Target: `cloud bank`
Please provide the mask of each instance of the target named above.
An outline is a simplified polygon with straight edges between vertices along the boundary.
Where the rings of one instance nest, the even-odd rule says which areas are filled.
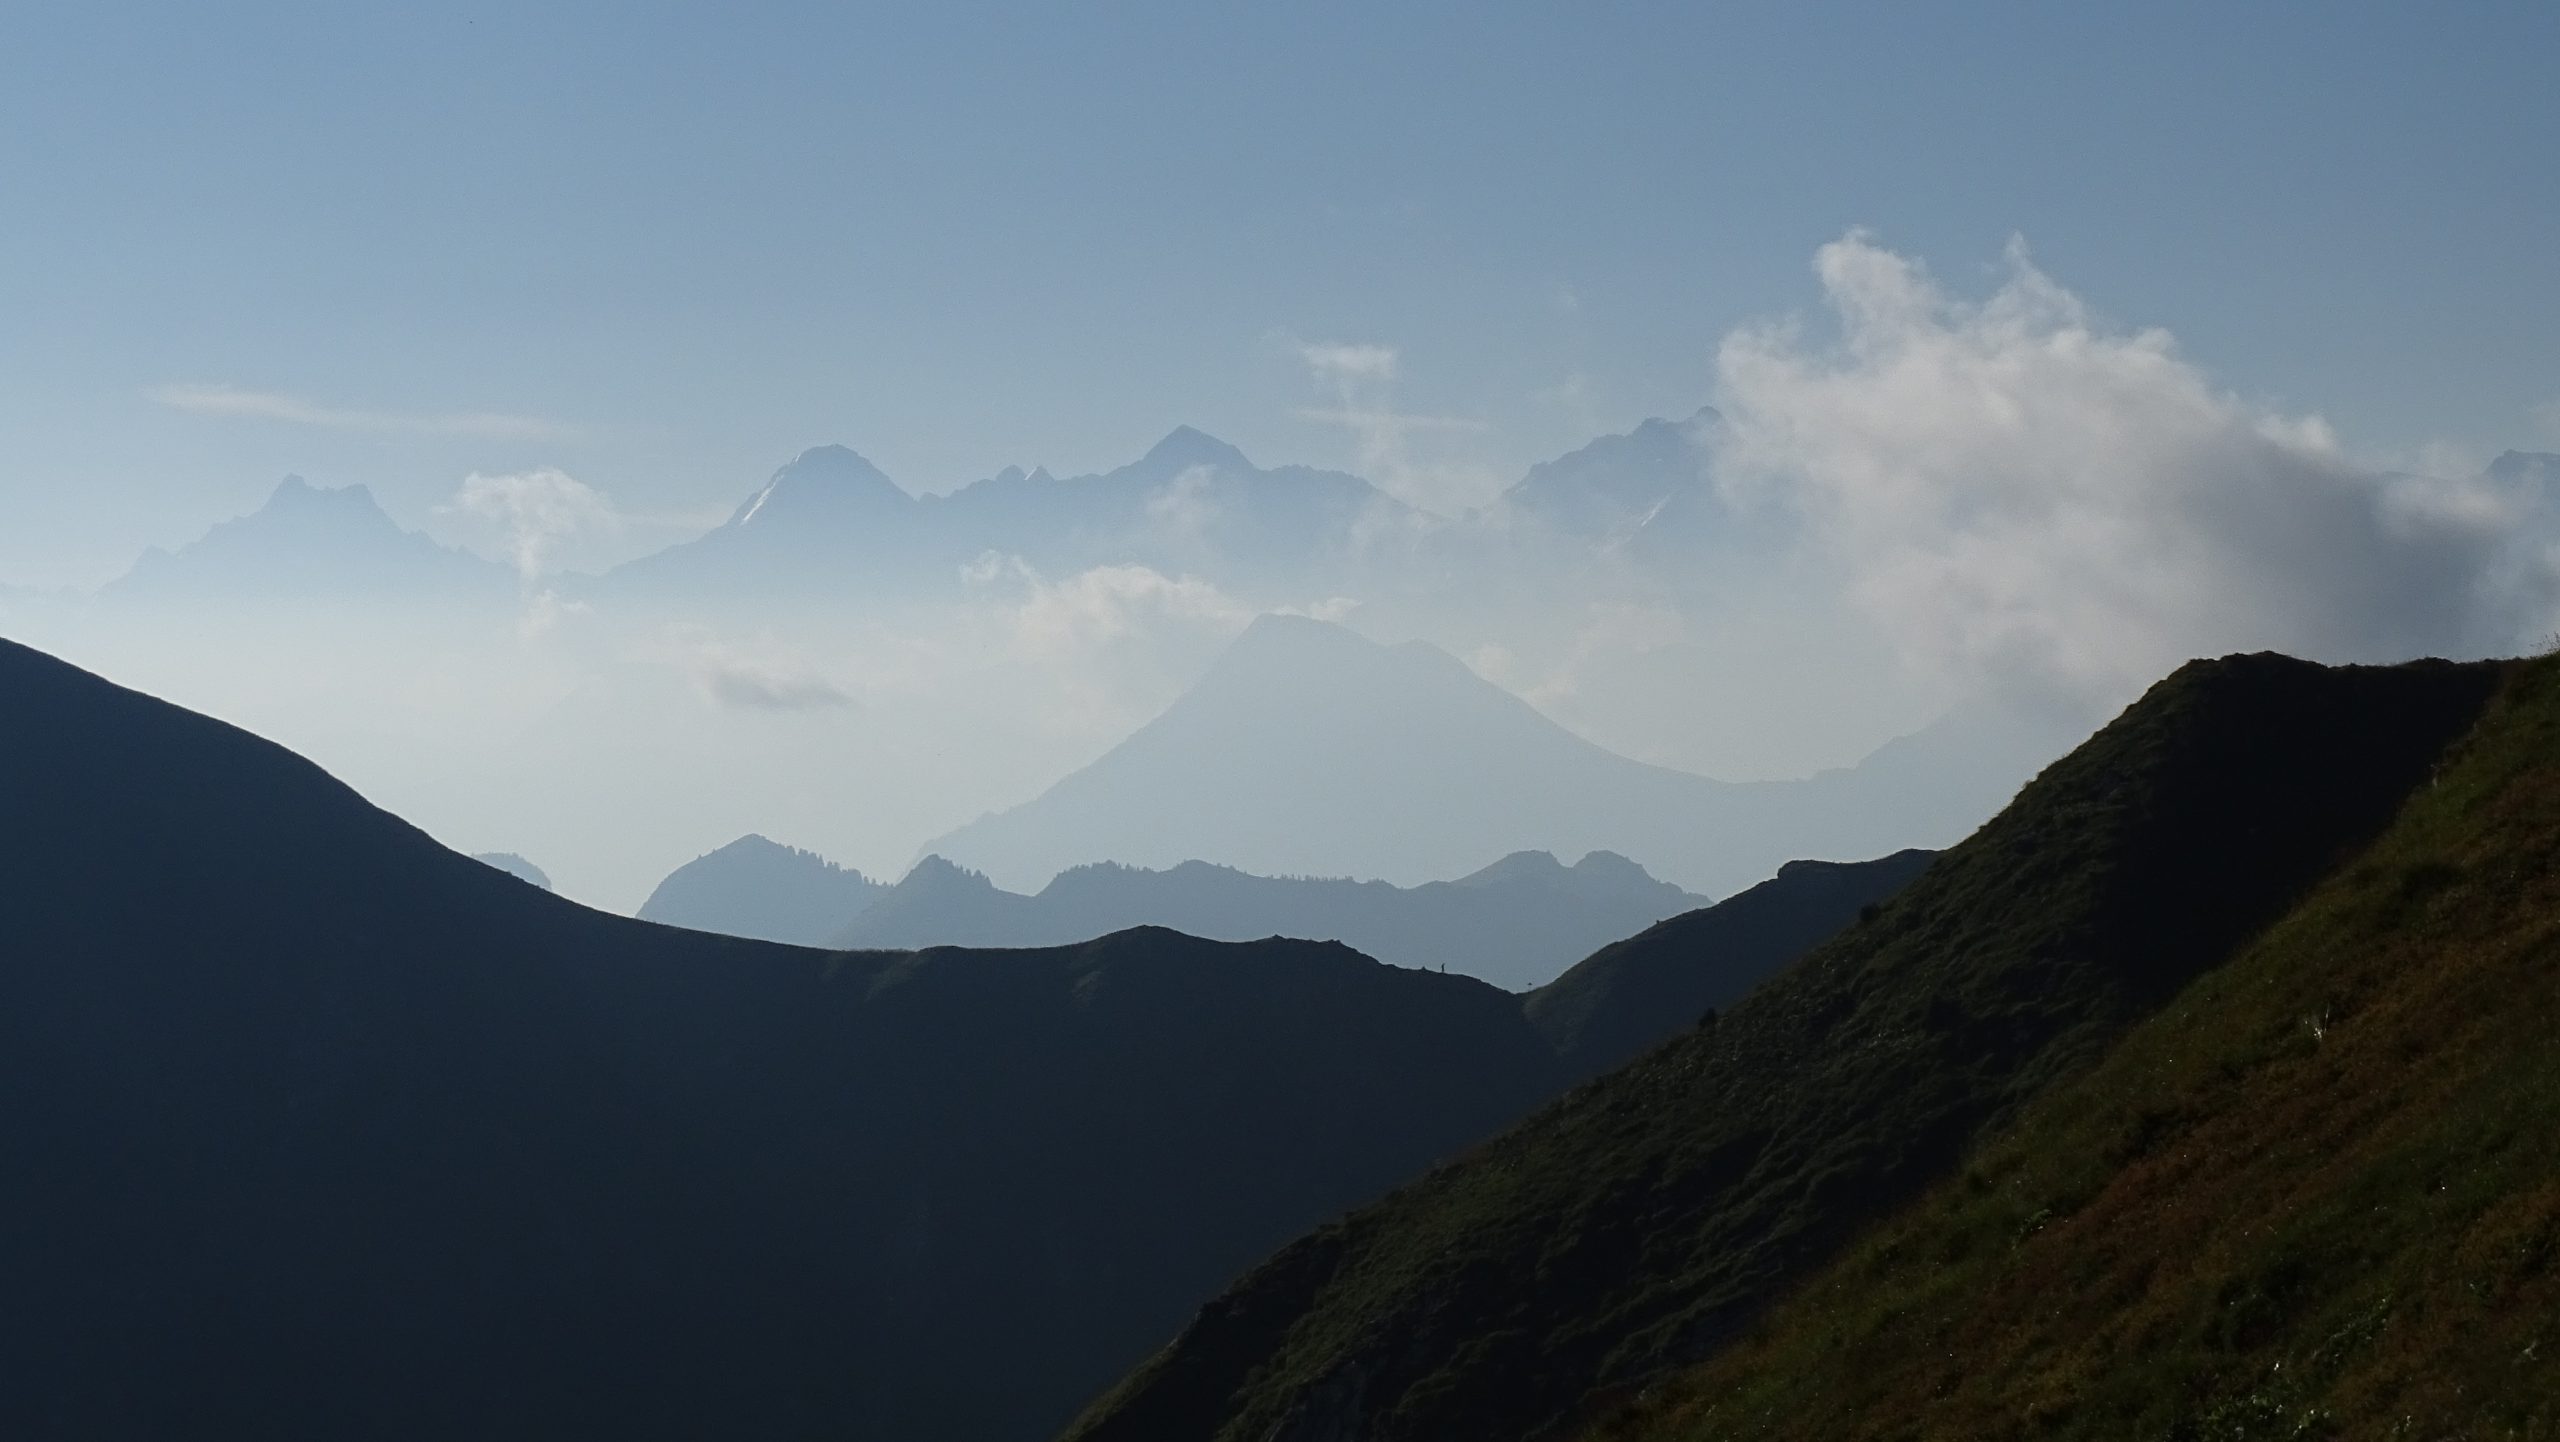
[[[1725,339],[1717,357],[1720,482],[1733,502],[1798,510],[1862,607],[1911,663],[1978,686],[2112,704],[2190,656],[2269,647],[2336,662],[2478,652],[2511,646],[2550,616],[2550,572],[2540,552],[2516,550],[2516,505],[2473,484],[2385,476],[2346,457],[2321,420],[2274,415],[2215,389],[2163,331],[2110,329],[2011,245],[2005,279],[1980,302],[1952,296],[1918,264],[1855,232],[1821,249],[1814,265],[1839,331],[1819,342],[1793,322],[1743,329]]]

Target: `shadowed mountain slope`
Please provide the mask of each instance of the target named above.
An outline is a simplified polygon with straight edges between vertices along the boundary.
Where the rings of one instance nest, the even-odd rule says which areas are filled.
[[[2227,966],[2201,978],[2133,1032],[2096,1069],[2034,1101],[1944,1182],[1868,1234],[1736,1346],[1599,1431],[1610,1439],[1967,1439],[2539,1437],[2560,1427],[2560,1359],[2548,1355],[2560,1285],[2560,763],[2560,666],[2520,665],[2498,702],[2381,839]]]
[[[1612,852],[1641,858],[1656,875],[1690,890],[1716,896],[1762,881],[1788,860],[1869,858],[1905,846],[1950,843],[1991,813],[2011,788],[1942,753],[1964,739],[1925,733],[1879,751],[1876,765],[1793,781],[1726,783],[1636,762],[1585,741],[1429,644],[1379,645],[1335,624],[1275,614],[1257,619],[1187,694],[1111,751],[1028,803],[963,826],[926,847],[1015,889],[1034,889],[1070,866],[1099,859],[1161,869],[1197,858],[1264,874],[1369,876],[1408,885],[1461,873],[1496,851]],[[1925,743],[1937,764],[1910,765]]]
[[[1554,1063],[1509,996],[1474,981],[1382,967],[1338,945],[1208,943],[1150,930],[1039,952],[834,955],[676,930],[591,912],[443,848],[279,747],[0,642],[0,1097],[0,1270],[10,1301],[0,1313],[0,1432],[10,1436],[513,1437],[1038,1437],[1255,1256],[1497,1126],[1552,1089]]]
[[[1206,938],[1240,941],[1275,935],[1340,941],[1389,964],[1461,972],[1512,990],[1546,981],[1573,957],[1703,903],[1705,899],[1653,879],[1631,860],[1597,852],[1568,868],[1546,853],[1519,853],[1459,880],[1408,888],[1343,879],[1262,877],[1196,861],[1158,872],[1106,863],[1068,869],[1034,897],[1001,891],[984,878],[931,856],[836,935],[836,944],[857,947],[1052,945],[1141,925],[1159,925]]]
[[[1872,918],[1783,971],[1720,1017],[1546,1107],[1516,1128],[1369,1207],[1286,1247],[1203,1310],[1166,1349],[1093,1406],[1068,1435],[1086,1442],[1174,1437],[1284,1441],[1547,1437],[1606,1397],[1729,1342],[1867,1223],[1944,1172],[1984,1128],[2095,1060],[2129,1027],[2227,956],[2380,830],[2476,715],[2501,673],[2494,665],[2329,669],[2268,655],[2186,666],[2029,786],[1991,823],[1939,859]]]
[[[829,946],[847,923],[889,889],[858,871],[836,865],[812,851],[784,846],[752,833],[689,862],[664,878],[636,913],[641,920],[702,931],[808,946]]]
[[[1596,952],[1524,999],[1525,1013],[1558,1051],[1577,1080],[1614,1068],[1700,1019],[1709,1009],[1729,1007],[1768,976],[1885,901],[1925,869],[1935,853],[1910,849],[1868,862],[1790,861],[1771,879],[1710,907],[1671,918]]]

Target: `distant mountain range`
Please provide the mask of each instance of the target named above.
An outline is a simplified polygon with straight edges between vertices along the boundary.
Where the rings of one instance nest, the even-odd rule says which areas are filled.
[[[752,833],[689,862],[664,878],[635,915],[642,920],[697,930],[806,946],[832,945],[850,922],[889,889],[883,885],[807,850],[781,845]],[[1082,940],[1103,934],[1099,931],[1061,940]]]
[[[289,475],[256,512],[214,525],[204,536],[173,551],[147,550],[126,575],[106,586],[101,598],[126,601],[285,600],[323,596],[342,602],[395,601],[513,605],[517,591],[512,569],[445,546],[393,522],[363,485],[324,489]]]
[[[1705,903],[1705,899],[1656,880],[1622,856],[1596,851],[1569,868],[1544,852],[1523,852],[1458,880],[1401,888],[1379,881],[1263,877],[1197,861],[1157,872],[1107,863],[1069,868],[1034,896],[1008,892],[938,857],[929,857],[838,932],[835,944],[856,947],[1053,945],[1141,925],[1160,925],[1207,938],[1242,941],[1275,935],[1342,942],[1390,964],[1463,973],[1514,990],[1543,983],[1598,946]]]
[[[1158,869],[1199,858],[1264,874],[1353,875],[1413,884],[1482,866],[1486,853],[1617,851],[1690,891],[1718,895],[1760,881],[1789,859],[1850,859],[1957,840],[2015,791],[2033,746],[1987,725],[1937,727],[1884,748],[1859,767],[1797,781],[1726,783],[1634,762],[1579,738],[1429,644],[1377,645],[1342,627],[1296,616],[1257,619],[1186,695],[1134,735],[1030,802],[961,827],[924,847],[1012,889],[1033,890],[1072,865],[1098,858]]]
[[[1012,468],[946,495],[909,495],[859,454],[840,446],[815,447],[782,468],[717,530],[617,568],[595,584],[601,593],[636,599],[726,599],[778,594],[873,594],[885,588],[958,585],[964,568],[989,555],[1012,559],[1055,575],[1107,564],[1144,564],[1169,573],[1208,574],[1233,587],[1301,589],[1340,575],[1347,561],[1423,521],[1420,515],[1359,477],[1302,467],[1258,468],[1233,446],[1186,426],[1168,434],[1139,460],[1109,472],[1064,478]]]

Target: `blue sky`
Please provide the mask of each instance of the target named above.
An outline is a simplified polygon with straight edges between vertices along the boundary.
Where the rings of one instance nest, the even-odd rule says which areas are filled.
[[[12,5],[0,36],[0,581],[88,582],[255,503],[283,472],[370,484],[403,519],[426,524],[467,473],[558,465],[668,527],[726,508],[802,446],[843,440],[913,488],[941,489],[1013,463],[1091,470],[1129,459],[1176,422],[1212,429],[1262,459],[1350,464],[1359,453],[1298,353],[1310,342],[1393,346],[1397,410],[1456,423],[1415,433],[1446,492],[1490,485],[1593,434],[1705,401],[1718,339],[1742,322],[1818,308],[1814,248],[1862,225],[1960,291],[1988,288],[2007,237],[2023,234],[2041,267],[2122,324],[2165,326],[2220,385],[2287,412],[2316,412],[2377,457],[2560,445],[2559,5],[1514,6],[698,7],[630,4],[484,7]]]

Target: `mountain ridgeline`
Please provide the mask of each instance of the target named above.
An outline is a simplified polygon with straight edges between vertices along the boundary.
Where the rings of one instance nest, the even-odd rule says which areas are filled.
[[[1948,1173],[1969,1147],[2059,1081],[2082,1074],[2131,1028],[2227,958],[2371,841],[2472,724],[2504,673],[2494,664],[2329,669],[2266,655],[2188,665],[2025,789],[2007,809],[1874,912],[1715,1017],[1542,1109],[1502,1136],[1282,1250],[1205,1308],[1164,1350],[1094,1404],[1067,1436],[1086,1442],[1182,1437],[1284,1441],[1560,1437],[1671,1368],[1729,1347],[1861,1230]]]
[[[1071,868],[1034,896],[1009,892],[938,857],[927,857],[894,887],[881,887],[807,853],[748,836],[674,872],[638,914],[643,919],[737,935],[858,949],[912,949],[935,946],[1022,947],[1059,945],[1141,926],[1160,926],[1207,939],[1242,941],[1278,936],[1340,941],[1387,964],[1459,972],[1515,990],[1552,980],[1562,967],[1609,942],[1705,904],[1706,899],[1649,877],[1637,864],[1609,853],[1592,853],[1569,868],[1544,852],[1517,853],[1464,878],[1412,888],[1335,878],[1261,877],[1196,861],[1159,872],[1105,862]]]
[[[832,954],[687,932],[591,912],[435,843],[279,747],[0,642],[0,867],[9,902],[0,994],[1,1275],[8,1277],[0,1431],[9,1435],[1035,1437],[1050,1431],[1253,1258],[1510,1120],[1561,1083],[1557,1061],[1510,995],[1470,979],[1384,967],[1338,945],[1209,943],[1154,929],[1043,951]]]
[[[1981,1442],[2550,1436],[2560,1431],[2560,1360],[2548,1352],[2560,1301],[2560,794],[2560,662],[2518,663],[2491,708],[2410,797],[2392,826],[2226,964],[2204,975],[2128,1034],[2098,1066],[2031,1100],[1949,1174],[1816,1271],[1744,1339],[1601,1420],[1588,1442],[1947,1438]]]
[[[836,865],[811,851],[784,846],[752,833],[706,854],[668,874],[635,914],[642,920],[691,929],[806,946],[830,946],[853,918],[890,889],[854,870]],[[1096,931],[1060,940],[1083,940],[1103,933]]]
[[[1101,858],[1158,869],[1200,859],[1265,874],[1361,875],[1412,885],[1465,872],[1496,851],[1613,852],[1640,858],[1652,873],[1691,891],[1720,896],[1760,882],[1790,859],[1858,859],[1960,839],[2014,791],[2021,759],[2004,741],[1994,763],[1970,751],[1967,737],[1925,732],[1881,749],[1866,765],[1790,781],[1729,783],[1636,762],[1582,739],[1430,644],[1379,645],[1344,627],[1302,617],[1268,614],[1253,623],[1172,707],[1101,757],[1023,805],[971,822],[925,848],[1014,889],[1035,889],[1069,867]]]

